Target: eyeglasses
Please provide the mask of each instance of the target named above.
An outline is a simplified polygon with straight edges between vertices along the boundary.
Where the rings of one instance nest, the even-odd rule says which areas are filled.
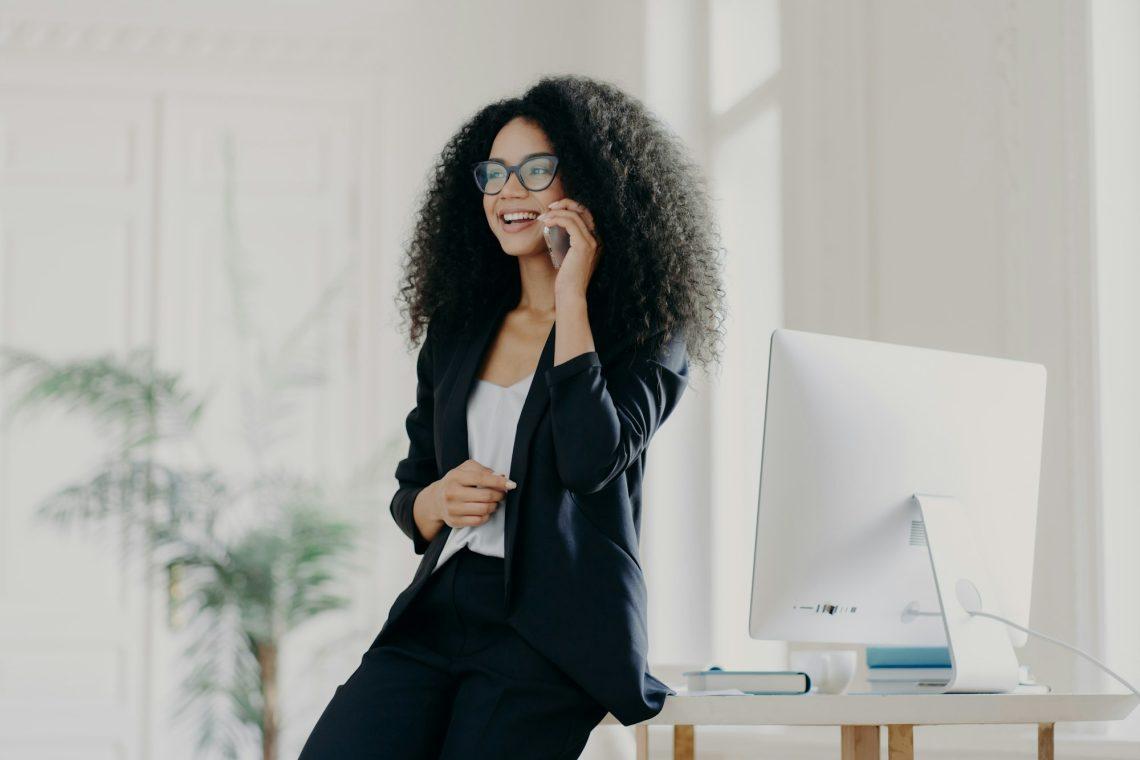
[[[501,161],[493,159],[476,162],[472,166],[476,183],[482,193],[490,195],[498,194],[505,187],[511,173],[516,173],[521,184],[529,190],[538,191],[546,189],[553,182],[558,166],[558,158],[552,154],[542,153],[529,155],[519,164],[509,167]]]

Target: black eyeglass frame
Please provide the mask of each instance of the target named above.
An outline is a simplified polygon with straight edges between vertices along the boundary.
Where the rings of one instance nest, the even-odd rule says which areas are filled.
[[[555,154],[543,152],[529,154],[524,157],[520,163],[512,166],[506,165],[503,161],[496,159],[481,160],[471,164],[472,174],[478,189],[485,195],[496,195],[502,192],[509,180],[512,173],[518,177],[520,184],[528,190],[534,192],[539,192],[548,188],[553,182],[557,174],[559,166],[559,159]],[[521,173],[521,167],[533,159],[541,157],[546,157],[552,159],[554,163],[548,182],[540,188],[534,188],[528,186]],[[480,186],[478,175],[479,167],[487,164],[495,164],[502,167],[507,173],[503,183],[503,188],[493,193],[488,192]]]

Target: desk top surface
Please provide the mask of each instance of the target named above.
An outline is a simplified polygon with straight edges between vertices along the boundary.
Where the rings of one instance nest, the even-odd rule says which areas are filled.
[[[1123,720],[1140,702],[1133,694],[1089,694],[1051,693],[1042,695],[1020,694],[829,695],[812,694],[782,696],[756,695],[700,696],[677,695],[668,697],[660,714],[644,722],[650,724],[733,725],[877,725],[898,724],[921,725],[1049,723],[1069,721]],[[607,715],[602,724],[617,723],[613,715]]]

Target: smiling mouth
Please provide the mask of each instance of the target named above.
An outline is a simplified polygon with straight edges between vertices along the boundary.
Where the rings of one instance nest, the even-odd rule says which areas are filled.
[[[535,224],[537,220],[536,218],[521,218],[513,220],[506,220],[500,217],[500,222],[504,231],[511,233],[518,232],[529,228]]]

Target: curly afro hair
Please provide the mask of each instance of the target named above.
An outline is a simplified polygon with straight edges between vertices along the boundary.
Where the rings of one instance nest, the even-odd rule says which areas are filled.
[[[633,338],[639,346],[654,337],[660,346],[677,331],[682,331],[690,360],[703,366],[719,356],[724,293],[721,282],[719,234],[714,222],[704,178],[680,141],[640,101],[610,84],[580,76],[541,77],[524,95],[494,102],[473,115],[446,144],[428,177],[428,187],[418,200],[420,205],[399,292],[413,344],[431,322],[446,332],[463,327],[502,296],[505,286],[515,298],[522,292],[518,263],[504,254],[483,213],[482,198],[471,177],[471,164],[487,157],[499,130],[515,117],[524,117],[541,128],[555,150],[565,193],[590,209],[605,247],[588,287],[586,302],[598,351],[611,340]]]

